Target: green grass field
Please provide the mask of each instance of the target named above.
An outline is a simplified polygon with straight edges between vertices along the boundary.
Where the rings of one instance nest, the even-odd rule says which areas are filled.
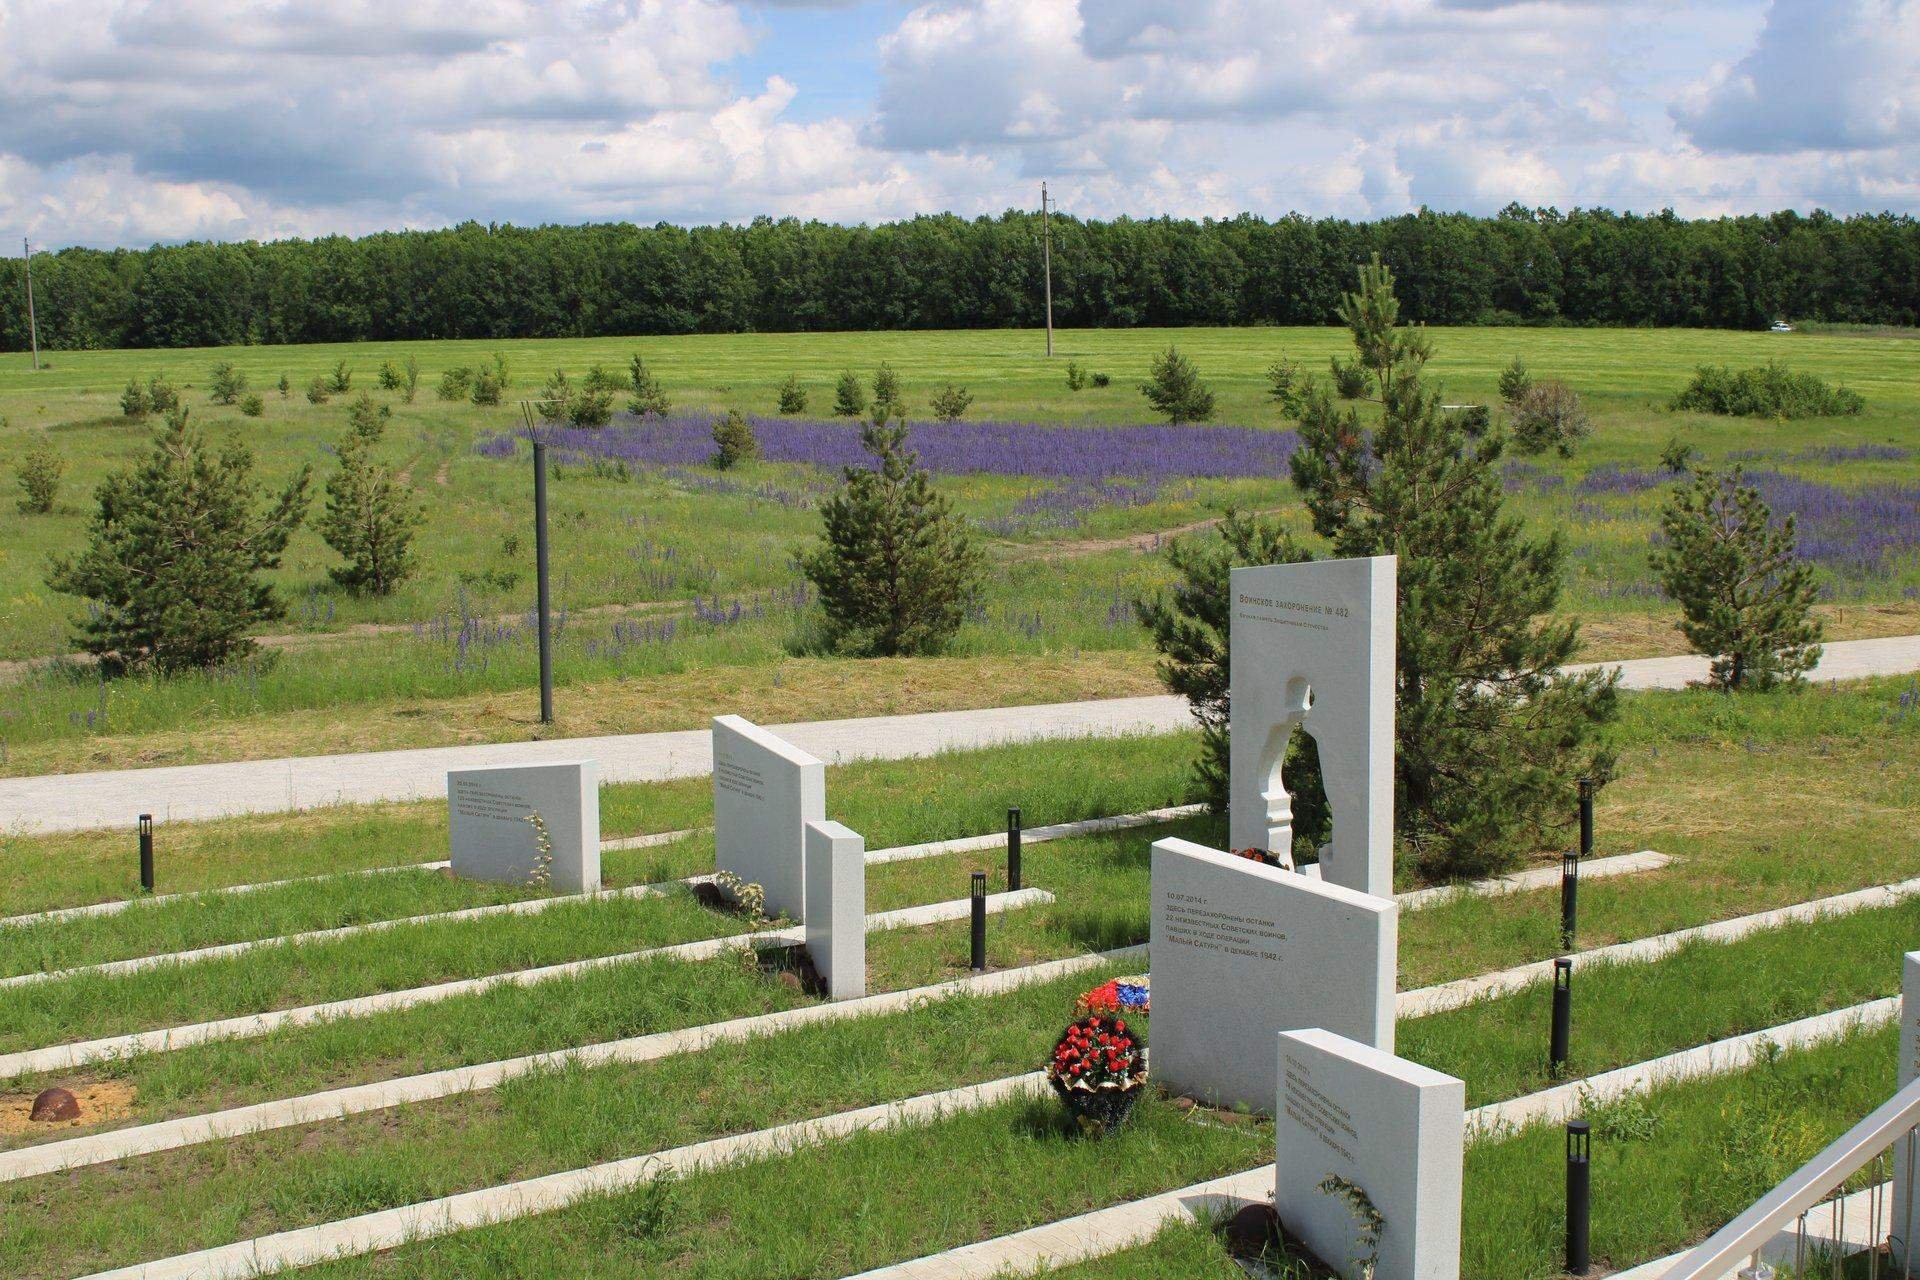
[[[0,1273],[49,1280],[1025,1072],[1038,1062],[1078,993],[1120,969],[1110,966],[1012,992],[949,1000],[644,1062],[570,1066],[484,1090],[0,1183]],[[465,1280],[649,1274],[827,1280],[1271,1161],[1267,1124],[1152,1098],[1112,1140],[1079,1138],[1049,1101],[999,1104],[590,1199],[553,1212],[309,1268],[313,1277],[458,1276]],[[1654,847],[1681,859],[1670,869],[1583,884],[1580,945],[1586,949],[1920,874],[1908,834],[1920,801],[1920,721],[1905,708],[1911,682],[1884,679],[1736,700],[1695,691],[1628,695],[1620,780],[1601,793],[1599,853]],[[718,961],[630,964],[569,979],[29,1077],[0,1086],[0,1151],[89,1132],[812,1004],[766,970]],[[1890,1028],[1591,1111],[1596,1139],[1596,1256],[1624,1266],[1682,1247],[1727,1218],[1888,1093],[1895,1066]],[[577,905],[513,922],[444,922],[120,979],[66,979],[12,991],[0,1005],[0,1051],[543,962],[741,927],[679,896]],[[1920,939],[1920,903],[1911,900],[1634,963],[1584,968],[1575,981],[1574,1073],[1589,1074],[1897,992],[1900,954]],[[1112,743],[1049,743],[835,768],[829,808],[880,845],[994,829],[1007,803],[1022,803],[1032,824],[1177,800],[1194,739],[1174,735]],[[296,927],[498,900],[501,890],[398,873],[335,882],[339,916],[303,886],[0,932],[0,970],[90,962]],[[994,964],[1013,966],[1146,940],[1149,842],[1163,833],[1218,840],[1210,818],[1033,845],[1026,876],[1058,902],[993,919]],[[161,850],[190,888],[314,872],[351,850],[355,868],[435,857],[445,834],[433,805],[392,805],[165,827]],[[1545,1280],[1557,1274],[1560,1134],[1548,1125],[1476,1144],[1468,1155],[1464,1276]],[[1465,1079],[1471,1106],[1543,1089],[1544,989],[1540,985],[1400,1024],[1399,1052]],[[1557,892],[1456,900],[1404,916],[1400,987],[1411,989],[1555,954]],[[126,891],[124,847],[69,835],[9,838],[0,865],[44,907],[91,902]],[[901,990],[964,974],[967,930],[962,922],[873,936],[869,943],[870,990]],[[976,868],[1000,875],[998,852],[885,864],[868,876],[872,910],[956,896]],[[710,821],[701,783],[606,788],[610,831],[671,830]],[[88,1128],[6,1129],[6,1116],[51,1083],[121,1090],[128,1110]],[[1098,1269],[1112,1275],[1233,1275],[1209,1235],[1181,1228]],[[619,855],[620,882],[687,874],[711,866],[708,836]]]
[[[824,417],[838,371],[893,363],[916,410],[948,378],[975,392],[970,418],[1072,424],[1149,422],[1137,385],[1152,354],[1172,341],[1191,354],[1220,395],[1219,423],[1279,429],[1262,371],[1282,355],[1316,370],[1347,341],[1332,328],[1063,332],[1049,364],[1033,332],[733,336],[139,352],[56,352],[37,374],[20,354],[0,355],[0,455],[15,456],[30,431],[46,431],[71,466],[56,514],[0,520],[0,774],[528,736],[534,657],[525,617],[533,595],[528,465],[473,454],[474,442],[518,425],[519,408],[441,403],[432,391],[441,369],[504,354],[524,395],[553,368],[620,367],[638,349],[662,377],[677,409],[772,412],[775,387],[796,372]],[[1160,580],[1159,539],[1236,506],[1299,513],[1284,476],[1166,482],[1145,501],[1097,501],[1063,520],[1016,516],[1022,502],[1060,487],[1051,477],[964,475],[942,481],[967,516],[997,522],[985,537],[995,564],[983,603],[945,664],[885,666],[795,658],[792,553],[818,526],[809,504],[833,475],[813,466],[759,461],[740,472],[736,491],[715,491],[718,475],[560,471],[552,508],[557,605],[566,613],[558,647],[562,734],[685,726],[775,685],[807,715],[1030,701],[1150,688],[1143,637],[1127,606]],[[162,372],[181,385],[199,423],[251,443],[269,480],[311,461],[323,478],[347,415],[342,399],[313,407],[299,389],[344,358],[358,388],[375,388],[379,362],[409,355],[424,369],[418,401],[396,406],[385,455],[411,477],[427,506],[421,573],[389,599],[369,600],[339,592],[325,573],[333,557],[310,528],[299,532],[275,580],[290,609],[260,659],[214,676],[101,683],[84,668],[27,664],[70,649],[68,625],[80,602],[52,594],[42,580],[48,553],[80,545],[93,485],[142,450],[149,428],[118,417],[117,397],[128,376]],[[1517,353],[1538,376],[1564,378],[1587,399],[1597,431],[1575,460],[1537,459],[1513,481],[1515,506],[1535,524],[1564,531],[1572,548],[1564,605],[1586,619],[1595,657],[1674,650],[1670,610],[1651,590],[1644,556],[1661,492],[1586,484],[1589,473],[1651,468],[1669,436],[1686,438],[1710,460],[1759,450],[1754,464],[1838,489],[1912,483],[1920,473],[1920,345],[1897,337],[1680,331],[1438,329],[1434,370],[1451,401],[1491,401],[1499,369]],[[1750,364],[1777,358],[1860,390],[1869,404],[1862,417],[1780,423],[1674,414],[1663,406],[1699,362]],[[1830,633],[1837,637],[1914,630],[1920,570],[1904,549],[1864,577],[1828,574]],[[204,387],[214,361],[231,358],[269,398],[259,420],[209,403]],[[693,598],[744,605],[739,621],[688,617]],[[1111,387],[1067,390],[1067,360],[1112,376]],[[1817,450],[1885,445],[1888,457],[1829,460]],[[296,388],[288,400],[270,389],[284,372]]]

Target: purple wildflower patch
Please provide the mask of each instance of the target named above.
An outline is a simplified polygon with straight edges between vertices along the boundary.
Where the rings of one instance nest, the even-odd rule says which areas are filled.
[[[1162,424],[1079,427],[1000,421],[914,422],[908,444],[935,474],[1025,475],[1071,480],[1282,477],[1299,440],[1294,432],[1234,426],[1173,426]],[[564,457],[662,467],[706,465],[713,453],[711,414],[624,419],[604,429],[544,428],[541,436]],[[845,421],[749,417],[763,458],[771,461],[836,467],[868,465],[869,457],[859,446],[860,427]],[[520,432],[479,441],[474,451],[493,459],[513,456]]]

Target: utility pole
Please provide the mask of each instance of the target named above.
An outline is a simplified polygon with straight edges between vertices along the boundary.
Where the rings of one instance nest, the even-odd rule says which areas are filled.
[[[1053,323],[1051,287],[1050,232],[1050,217],[1047,184],[1043,180],[1042,187],[1043,238],[1043,261],[1046,338],[1046,356],[1050,359],[1053,355]]]
[[[32,353],[32,368],[37,372],[39,368],[37,350],[37,324],[31,268],[31,241],[23,237],[23,247],[25,259],[27,298],[29,312],[30,338]]]

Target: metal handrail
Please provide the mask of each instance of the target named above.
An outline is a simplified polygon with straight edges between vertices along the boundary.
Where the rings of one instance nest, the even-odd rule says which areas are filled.
[[[1914,1079],[1741,1215],[1689,1252],[1659,1280],[1720,1280],[1758,1252],[1771,1240],[1920,1123],[1920,1078]]]

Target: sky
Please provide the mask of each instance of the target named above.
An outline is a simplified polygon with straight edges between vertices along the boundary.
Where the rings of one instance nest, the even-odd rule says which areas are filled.
[[[969,216],[1037,205],[1043,179],[1064,211],[1084,217],[1308,213],[1370,219],[1422,207],[1490,213],[1510,203],[1713,215],[1787,208],[1920,213],[1920,0],[931,0],[0,0],[0,230],[47,247],[302,236],[479,221],[695,223],[773,215],[868,223],[945,210]]]

